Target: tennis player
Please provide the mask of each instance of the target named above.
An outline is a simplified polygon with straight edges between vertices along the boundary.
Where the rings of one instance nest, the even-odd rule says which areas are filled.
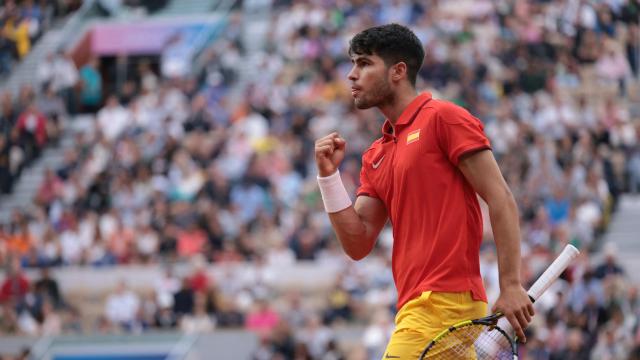
[[[351,39],[349,51],[353,66],[348,75],[355,105],[359,109],[377,108],[386,116],[381,135],[363,155],[359,189],[353,205],[342,182],[338,168],[345,155],[346,141],[336,132],[317,140],[315,144],[315,157],[319,173],[318,181],[326,211],[345,252],[354,260],[362,259],[370,253],[383,226],[390,219],[394,235],[392,270],[398,294],[396,326],[383,358],[416,359],[427,343],[442,330],[457,322],[487,316],[487,300],[480,273],[479,252],[482,235],[482,219],[476,192],[487,202],[498,255],[500,295],[491,311],[503,311],[521,341],[526,341],[523,332],[534,314],[533,306],[520,282],[520,243],[519,218],[516,203],[495,161],[481,122],[464,109],[449,102],[435,99],[428,93],[417,93],[415,86],[417,74],[424,57],[422,44],[412,31],[401,25],[392,24],[366,29]]]

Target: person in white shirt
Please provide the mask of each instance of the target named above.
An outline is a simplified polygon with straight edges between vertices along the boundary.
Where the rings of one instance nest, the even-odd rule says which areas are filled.
[[[110,323],[127,328],[131,328],[135,323],[140,305],[140,301],[139,296],[129,289],[124,281],[121,281],[118,285],[114,293],[110,294],[107,299],[105,309],[105,317]]]
[[[115,95],[110,95],[105,106],[97,113],[97,123],[98,127],[108,141],[113,142],[123,133],[127,126],[131,121],[131,115],[130,111],[122,106]]]
[[[79,72],[70,54],[59,53],[53,62],[51,78],[51,85],[64,100],[66,104],[68,113],[76,114],[76,96],[74,92],[74,88],[79,80]]]

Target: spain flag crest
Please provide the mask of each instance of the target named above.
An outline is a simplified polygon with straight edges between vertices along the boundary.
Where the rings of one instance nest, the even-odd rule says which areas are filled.
[[[409,144],[419,140],[421,128],[417,130],[413,131],[408,134],[406,143]]]

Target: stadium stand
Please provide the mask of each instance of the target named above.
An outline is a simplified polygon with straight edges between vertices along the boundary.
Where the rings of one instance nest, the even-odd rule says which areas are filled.
[[[345,49],[350,35],[370,25],[392,22],[408,24],[425,44],[427,53],[417,87],[466,107],[483,121],[495,154],[520,207],[524,278],[530,283],[567,242],[582,248],[582,255],[538,303],[537,313],[522,350],[523,359],[640,359],[640,311],[636,273],[629,274],[620,263],[620,250],[607,233],[622,204],[640,189],[640,2],[636,0],[604,1],[354,1],[192,1],[185,8],[222,14],[222,29],[186,20],[185,31],[157,48],[155,54],[86,54],[63,46],[35,64],[35,85],[24,84],[18,94],[5,91],[0,100],[0,189],[10,194],[33,174],[20,176],[43,151],[55,151],[57,162],[39,162],[31,207],[17,201],[0,205],[6,219],[0,228],[0,263],[6,267],[0,286],[0,335],[106,337],[121,334],[212,334],[240,328],[256,342],[249,352],[252,359],[380,359],[393,325],[395,290],[389,269],[392,235],[385,228],[371,256],[356,264],[343,254],[324,213],[316,184],[312,149],[314,139],[336,129],[350,142],[341,174],[350,193],[358,186],[360,154],[379,134],[382,117],[376,111],[355,111],[347,91],[346,74],[351,65]],[[178,1],[169,1],[164,8],[143,10],[133,1],[118,9],[102,7],[87,24],[100,32],[121,20],[177,17]],[[498,296],[497,267],[490,223],[485,209],[482,270],[490,301]]]

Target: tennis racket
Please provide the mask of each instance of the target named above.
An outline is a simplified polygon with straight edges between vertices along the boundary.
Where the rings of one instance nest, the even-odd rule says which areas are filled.
[[[516,340],[509,335],[513,329],[505,318],[499,322],[503,315],[498,312],[487,317],[460,322],[441,332],[430,342],[421,354],[419,359],[440,360],[459,359],[480,360],[499,359],[518,360]],[[560,275],[580,252],[572,245],[567,245],[562,252],[536,281],[528,291],[529,298],[534,302],[539,298]]]

